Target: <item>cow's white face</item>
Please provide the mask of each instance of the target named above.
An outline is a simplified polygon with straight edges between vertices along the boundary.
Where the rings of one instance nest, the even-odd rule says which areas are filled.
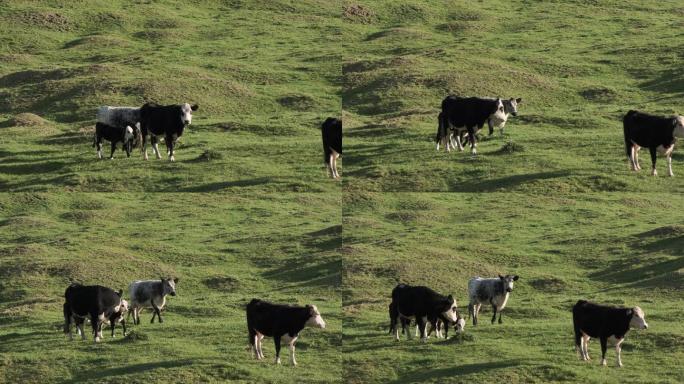
[[[518,110],[518,104],[522,101],[521,97],[516,99],[512,98],[504,101],[504,109],[506,114],[510,114],[514,116],[517,116]]]
[[[307,305],[306,307],[308,308],[310,312],[310,316],[308,320],[306,321],[305,325],[321,328],[325,328],[326,324],[325,322],[322,318],[320,313],[315,305]]]
[[[132,127],[127,125],[124,137],[124,141],[127,142],[133,140],[134,136],[134,131]]]
[[[674,130],[673,135],[677,137],[684,137],[684,116],[675,116],[676,122]]]
[[[184,125],[190,125],[192,121],[192,112],[197,110],[198,109],[198,105],[192,105],[192,107],[189,103],[185,103],[181,105],[181,119]]]
[[[121,302],[119,310],[123,313],[125,313],[127,312],[129,308],[129,304],[127,300],[121,299]]]
[[[491,117],[493,117],[499,120],[505,121],[506,119],[506,114],[504,104],[501,99],[497,99],[497,108],[495,112],[493,113]]]
[[[509,275],[503,276],[499,275],[499,278],[502,280],[503,284],[503,288],[506,293],[512,292],[514,285],[514,281],[517,281],[520,277],[516,275]]]
[[[176,296],[176,292],[175,287],[178,280],[177,277],[173,279],[169,278],[167,279],[161,279],[162,281],[163,295],[167,295]]]
[[[465,319],[459,316],[458,319],[455,324],[455,328],[456,332],[460,332],[459,333],[464,331],[464,328],[466,324]]]
[[[632,317],[630,321],[630,326],[631,328],[640,329],[647,329],[648,325],[645,320],[643,311],[639,306],[632,308]]]
[[[457,321],[458,317],[458,309],[456,301],[455,301],[451,295],[450,295],[448,299],[448,309],[442,313],[443,316],[448,319],[451,323],[455,323]]]

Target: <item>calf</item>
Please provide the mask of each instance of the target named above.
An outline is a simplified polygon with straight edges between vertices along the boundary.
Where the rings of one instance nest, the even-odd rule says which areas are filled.
[[[111,148],[110,159],[114,159],[114,153],[118,142],[122,142],[122,149],[124,150],[129,158],[133,147],[135,146],[136,138],[136,130],[139,134],[139,126],[136,125],[136,129],[132,128],[131,126],[121,127],[116,127],[103,124],[97,121],[96,126],[95,135],[93,145],[97,150],[98,158],[102,159],[102,140],[104,139],[111,142]]]
[[[191,105],[187,103],[176,105],[171,105],[161,106],[154,103],[147,103],[140,109],[141,121],[142,143],[142,150],[145,161],[148,157],[146,147],[146,139],[149,134],[151,143],[157,159],[161,158],[158,147],[157,136],[162,135],[164,136],[168,154],[170,161],[175,161],[174,149],[177,139],[182,136],[186,126],[191,124],[192,120],[192,112],[198,110],[198,105]]]
[[[123,336],[126,337],[126,320],[124,316],[128,312],[129,306],[128,301],[121,299],[121,305],[119,311],[116,312],[103,321],[103,324],[109,325],[111,330],[111,337],[114,338],[115,336],[115,328],[116,324],[121,324],[123,328]],[[77,331],[79,336],[84,337],[81,328],[77,327]],[[85,319],[89,322],[91,320]]]
[[[630,328],[641,329],[647,329],[648,325],[645,320],[643,310],[638,306],[631,308],[607,306],[593,303],[580,299],[573,307],[573,321],[576,349],[581,359],[586,361],[590,360],[588,352],[588,343],[591,337],[598,337],[600,341],[602,354],[601,365],[606,365],[605,357],[608,339],[615,343],[615,348],[617,356],[617,366],[622,368],[621,353],[621,345],[627,332]]]
[[[130,314],[132,312],[134,324],[140,324],[140,312],[145,308],[152,308],[154,312],[151,321],[152,324],[156,315],[159,323],[162,323],[161,312],[165,305],[167,295],[176,296],[176,290],[177,278],[162,278],[158,280],[136,281],[129,285],[130,302]]]
[[[438,132],[435,139],[438,144],[442,141],[449,152],[451,143],[450,136],[452,132],[456,139],[459,150],[464,150],[460,139],[463,132],[467,132],[470,139],[471,147],[471,154],[476,155],[476,140],[475,133],[484,126],[485,123],[494,124],[500,121],[505,121],[506,117],[503,102],[499,99],[487,99],[475,97],[464,98],[452,95],[448,95],[442,102],[442,110],[438,117]]]
[[[337,159],[342,153],[342,121],[336,118],[328,118],[322,125],[322,137],[324,156],[324,162],[332,177],[336,179],[340,178],[336,165]]]
[[[427,339],[426,326],[428,321],[436,325],[437,319],[441,318],[447,323],[454,323],[458,321],[457,308],[456,302],[452,296],[444,296],[425,286],[411,286],[404,284],[399,284],[392,290],[392,302],[389,307],[390,311],[390,333],[394,333],[396,340],[399,340],[399,333],[396,325],[403,319],[415,318],[420,332],[421,339],[424,343]],[[406,322],[402,322],[402,329],[406,331],[405,323]],[[408,338],[410,338],[410,333],[406,332]]]
[[[275,364],[281,364],[279,355],[281,346],[281,340],[288,344],[290,361],[293,365],[297,365],[295,357],[295,343],[302,329],[307,326],[325,328],[326,324],[315,305],[297,306],[274,304],[257,299],[252,299],[246,308],[246,313],[250,347],[256,359],[260,360],[264,358],[262,347],[262,340],[265,336],[274,337],[276,355]]]
[[[668,175],[673,177],[671,157],[675,142],[677,137],[684,137],[684,116],[676,116],[666,117],[656,116],[632,110],[631,110],[623,117],[623,124],[624,138],[626,154],[630,162],[631,170],[636,171],[641,169],[638,158],[638,152],[641,147],[647,147],[650,152],[652,163],[652,175],[657,177],[656,164],[656,156],[658,152],[666,156],[668,167]]]
[[[505,125],[509,116],[517,116],[518,110],[518,105],[523,100],[520,98],[511,98],[509,99],[502,99],[504,110],[503,116],[496,114],[488,119],[489,135],[493,134],[495,128],[500,128],[500,132],[503,136]],[[460,137],[453,135],[451,135],[452,142],[451,143],[452,147],[456,147],[459,140],[461,144],[469,142],[469,137],[466,131],[461,131]],[[493,98],[484,98],[488,100],[497,100]]]
[[[459,333],[464,331],[465,321],[457,311],[457,321],[453,323],[442,316],[441,315],[436,318],[428,318],[428,323],[431,327],[427,332],[428,339],[434,329],[437,338],[448,338],[449,325],[453,325],[456,332]],[[402,329],[402,334],[406,333],[409,338],[410,337],[408,328],[411,322],[411,318],[399,316],[401,321]],[[390,319],[395,310],[393,309],[394,303],[390,304]],[[415,331],[417,337],[421,334],[417,323]],[[390,335],[394,330],[390,326]]]
[[[476,277],[471,279],[468,284],[469,298],[468,312],[473,319],[473,326],[477,326],[479,313],[482,303],[487,303],[491,304],[493,311],[492,324],[494,324],[496,317],[498,311],[499,315],[499,324],[502,324],[501,312],[505,307],[510,293],[513,289],[514,281],[518,280],[520,276],[514,275],[508,275],[504,276],[501,275],[497,278],[484,278]]]
[[[83,330],[83,325],[86,318],[90,319],[95,342],[99,342],[102,338],[102,334],[101,330],[103,322],[118,318],[116,314],[120,314],[122,303],[121,296],[123,291],[116,292],[112,289],[97,285],[91,286],[84,286],[77,283],[73,283],[65,290],[65,302],[63,306],[63,313],[65,322],[64,329],[64,333],[68,335],[70,340],[73,340],[71,329],[71,323],[74,322],[82,338],[85,339],[85,334]]]

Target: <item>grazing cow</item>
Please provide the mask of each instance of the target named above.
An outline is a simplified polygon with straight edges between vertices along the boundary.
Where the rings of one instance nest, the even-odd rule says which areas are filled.
[[[425,286],[411,286],[404,284],[399,284],[392,290],[392,302],[389,307],[390,311],[390,333],[394,333],[396,340],[399,340],[399,333],[397,325],[403,319],[415,318],[423,343],[427,340],[426,326],[428,322],[436,325],[438,319],[443,319],[447,324],[458,322],[457,306],[456,302],[452,295],[444,296]],[[405,326],[406,322],[402,322],[402,329],[406,332],[407,338],[410,338],[410,333]]]
[[[471,279],[468,284],[469,298],[470,301],[468,307],[469,314],[473,319],[473,326],[476,326],[478,322],[478,316],[482,303],[487,303],[491,304],[493,311],[492,324],[494,324],[496,317],[498,311],[499,315],[499,324],[502,324],[501,312],[505,307],[510,293],[513,289],[514,281],[518,280],[520,276],[514,275],[501,276],[500,274],[498,278],[484,278],[476,277]]]
[[[336,166],[337,159],[342,153],[342,121],[336,118],[328,118],[322,125],[322,138],[324,154],[324,161],[328,170],[333,178],[337,179],[340,177]]]
[[[129,285],[130,303],[130,314],[132,312],[134,324],[140,324],[140,313],[142,309],[151,307],[154,312],[151,321],[153,323],[156,314],[159,324],[163,322],[160,314],[165,305],[167,295],[176,296],[176,290],[177,278],[162,278],[158,280],[136,281]]]
[[[631,308],[608,306],[597,304],[580,299],[573,307],[573,322],[575,337],[575,346],[580,358],[585,361],[590,360],[588,352],[588,343],[591,337],[598,337],[600,341],[602,354],[601,365],[606,365],[605,357],[608,340],[615,343],[615,348],[617,356],[617,366],[622,368],[621,353],[621,345],[629,328],[642,329],[647,329],[648,325],[645,320],[643,310],[638,306]]]
[[[93,145],[97,150],[98,158],[102,159],[102,143],[103,139],[107,140],[111,142],[111,148],[110,159],[114,159],[114,153],[118,142],[122,142],[122,148],[126,153],[127,157],[129,157],[133,147],[136,145],[136,135],[140,133],[139,125],[136,125],[136,130],[129,125],[122,127],[116,127],[97,122]]]
[[[73,340],[71,329],[71,323],[74,322],[82,338],[85,339],[85,334],[83,330],[83,325],[86,318],[90,319],[95,343],[102,339],[102,324],[105,322],[114,322],[120,317],[122,304],[121,296],[123,291],[116,292],[112,289],[97,285],[91,286],[86,286],[76,283],[72,283],[65,291],[65,302],[63,306],[63,311],[65,323],[64,328],[64,333],[68,335],[70,340]]]
[[[250,348],[257,360],[263,359],[262,340],[265,336],[273,337],[275,345],[276,356],[275,363],[280,364],[281,339],[288,345],[290,362],[294,365],[298,365],[295,358],[295,343],[302,329],[307,326],[321,328],[325,328],[326,324],[315,305],[294,306],[275,304],[253,298],[246,307],[246,313]]]
[[[652,163],[652,175],[657,177],[656,164],[656,156],[658,152],[666,156],[668,167],[668,175],[673,177],[671,158],[676,138],[680,137],[684,137],[684,116],[676,116],[666,117],[656,116],[632,110],[631,110],[623,117],[623,125],[625,146],[626,154],[630,162],[630,166],[633,171],[637,171],[641,169],[638,158],[638,152],[641,147],[647,147],[650,152]]]
[[[487,99],[475,97],[464,98],[452,95],[448,95],[442,102],[442,109],[439,117],[438,132],[435,139],[438,144],[442,142],[447,150],[450,151],[451,140],[450,135],[452,131],[457,143],[459,150],[464,150],[460,139],[464,131],[467,132],[470,139],[471,147],[471,154],[476,155],[476,140],[475,133],[484,126],[485,123],[492,124],[498,124],[499,121],[505,121],[506,117],[503,102],[499,99]]]
[[[115,328],[116,324],[121,324],[123,328],[123,336],[126,337],[126,322],[125,315],[127,314],[129,307],[128,301],[121,299],[121,305],[119,311],[112,314],[109,318],[104,320],[103,324],[109,325],[111,330],[111,337],[114,338],[115,336]],[[83,337],[81,329],[77,327],[77,331],[79,336]],[[91,322],[87,318],[86,321]]]
[[[162,159],[158,147],[157,136],[162,135],[164,136],[168,154],[170,161],[175,161],[174,152],[174,147],[178,138],[182,135],[186,126],[191,124],[192,120],[192,112],[198,110],[198,105],[191,105],[187,103],[179,105],[171,105],[161,106],[154,103],[147,103],[140,109],[141,119],[142,143],[142,152],[146,161],[148,158],[146,147],[146,139],[149,134],[152,146],[157,159]]]
[[[428,339],[434,329],[437,338],[448,338],[449,325],[453,325],[456,332],[460,333],[464,331],[465,321],[457,311],[457,321],[453,323],[440,315],[436,318],[428,318],[428,323],[431,327],[427,332]],[[402,328],[402,334],[407,333],[411,322],[410,318],[400,316]],[[394,303],[390,304],[390,318],[394,312],[396,311],[393,309]],[[417,337],[421,334],[417,323],[415,331]],[[394,331],[390,326],[390,334]]]

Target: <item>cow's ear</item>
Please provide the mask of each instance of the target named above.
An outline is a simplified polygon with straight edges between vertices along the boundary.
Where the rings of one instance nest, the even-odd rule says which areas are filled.
[[[518,277],[520,276],[516,275],[514,276],[513,277],[513,281],[516,281],[520,278]]]
[[[626,315],[629,317],[631,317],[633,314],[633,310],[631,309],[627,309],[626,311]]]
[[[162,282],[163,283],[166,279],[164,277],[160,277],[160,279]]]
[[[502,280],[504,280],[504,276],[503,276],[499,274],[498,277]]]
[[[199,107],[198,104],[195,104],[191,106],[191,110],[194,111],[198,110]]]
[[[516,100],[516,104],[517,102],[518,104],[522,102],[522,98],[517,98]]]
[[[178,283],[179,279],[180,278],[173,278],[174,283]]]
[[[123,291],[121,288],[117,293],[119,297],[122,297]]]

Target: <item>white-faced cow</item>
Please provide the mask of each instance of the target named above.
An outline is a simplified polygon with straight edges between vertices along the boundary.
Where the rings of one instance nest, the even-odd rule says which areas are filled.
[[[588,352],[588,341],[593,337],[600,340],[602,354],[601,365],[606,365],[605,357],[608,341],[614,343],[617,356],[617,366],[622,368],[621,353],[621,345],[629,328],[642,329],[647,329],[648,325],[645,320],[643,310],[638,306],[631,308],[608,306],[597,304],[580,299],[573,307],[573,322],[575,337],[575,346],[580,358],[586,361],[590,360]]]
[[[161,278],[157,280],[135,281],[129,285],[130,303],[130,312],[133,316],[134,324],[140,324],[140,312],[145,308],[152,308],[154,312],[151,321],[152,324],[156,315],[160,324],[163,322],[161,315],[161,311],[165,305],[167,295],[176,296],[176,290],[177,278]]]
[[[142,148],[144,159],[148,159],[146,147],[147,136],[150,136],[152,147],[158,160],[161,156],[158,147],[158,141],[157,136],[163,136],[166,144],[168,154],[170,161],[175,161],[174,149],[177,139],[182,136],[186,126],[191,124],[192,120],[192,112],[198,110],[198,105],[191,105],[187,103],[176,105],[171,105],[161,106],[154,103],[147,103],[141,109]]]
[[[684,116],[676,116],[666,117],[656,116],[632,110],[631,110],[623,117],[623,124],[625,148],[627,156],[630,162],[630,166],[633,171],[637,171],[641,169],[638,158],[638,152],[641,147],[648,147],[652,162],[652,175],[657,177],[656,164],[656,159],[657,153],[663,154],[666,158],[668,166],[668,175],[673,177],[671,158],[676,138],[680,137],[684,137]]]
[[[513,290],[514,282],[518,280],[520,276],[514,275],[507,275],[505,276],[499,275],[498,278],[487,278],[475,277],[469,280],[468,287],[470,301],[468,307],[469,315],[472,316],[474,326],[477,326],[479,312],[482,304],[487,303],[491,305],[493,311],[492,324],[494,324],[496,317],[498,311],[499,315],[499,324],[502,324],[501,312],[505,307],[510,294]]]
[[[326,324],[315,305],[295,306],[276,304],[253,298],[246,307],[246,313],[250,348],[257,360],[263,359],[262,340],[265,336],[273,337],[276,351],[275,364],[281,364],[279,355],[281,347],[281,341],[288,345],[291,365],[297,365],[295,357],[295,344],[303,328],[310,327],[325,328]]]
[[[428,317],[427,321],[426,330],[428,339],[434,330],[436,338],[448,338],[448,332],[450,325],[453,325],[454,329],[457,333],[463,332],[465,327],[465,320],[457,310],[457,320],[453,323],[441,314],[435,317]],[[408,333],[411,322],[411,318],[399,316],[402,328],[402,334]],[[395,303],[393,302],[389,306],[390,318],[391,318],[396,314]],[[420,337],[420,330],[418,324],[416,324],[415,333],[416,337]],[[395,331],[392,327],[391,323],[390,330],[390,334]],[[428,330],[427,324],[430,326]]]
[[[121,297],[123,290],[116,292],[109,288],[97,285],[91,286],[86,286],[76,283],[72,283],[65,291],[65,302],[63,306],[63,313],[65,322],[64,329],[64,333],[68,335],[70,340],[72,340],[71,323],[75,324],[81,337],[85,340],[85,334],[83,329],[83,325],[86,319],[90,320],[95,343],[102,339],[102,324],[110,321],[112,329],[112,336],[114,331],[114,324],[120,319],[123,314],[121,310],[122,302]]]
[[[449,152],[450,150],[451,142],[450,138],[452,134],[456,139],[459,150],[464,150],[460,139],[463,133],[467,132],[471,145],[471,153],[475,156],[477,147],[475,133],[484,126],[485,123],[492,124],[499,121],[504,121],[506,117],[504,110],[504,105],[501,99],[488,99],[476,97],[472,97],[464,98],[452,95],[448,95],[442,102],[442,110],[438,117],[438,132],[435,139],[439,147],[439,143],[442,143]]]
[[[330,173],[331,177],[337,179],[340,177],[336,167],[337,160],[342,153],[342,121],[336,118],[328,118],[322,125],[322,136],[324,159],[326,166]]]
[[[399,284],[392,291],[392,302],[389,307],[390,313],[390,333],[394,333],[395,340],[399,340],[399,332],[397,326],[401,321],[402,329],[406,334],[407,338],[410,338],[410,332],[406,327],[409,323],[401,320],[414,318],[418,326],[422,342],[427,341],[427,335],[426,328],[428,321],[436,326],[437,319],[442,319],[448,324],[456,323],[458,320],[458,310],[456,302],[452,295],[444,296],[425,286],[411,286],[404,284]]]
[[[130,157],[131,152],[136,144],[136,132],[140,132],[139,125],[135,125],[136,129],[128,125],[124,127],[114,127],[98,122],[97,121],[93,146],[97,148],[97,152],[98,158],[102,159],[102,141],[105,140],[110,141],[111,147],[110,159],[114,159],[114,153],[116,148],[116,144],[120,142],[122,143],[122,148],[126,153],[127,157]]]

